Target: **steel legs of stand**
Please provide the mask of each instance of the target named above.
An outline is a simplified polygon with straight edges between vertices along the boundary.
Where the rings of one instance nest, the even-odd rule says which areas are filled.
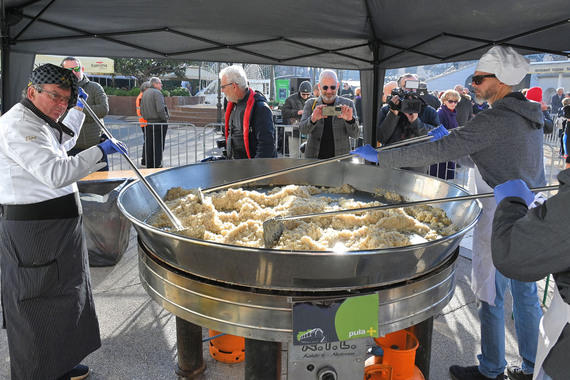
[[[206,366],[203,360],[202,333],[202,327],[188,322],[176,316],[177,352],[178,350],[178,365],[175,373],[183,379],[192,379],[198,375],[202,374],[205,370]]]

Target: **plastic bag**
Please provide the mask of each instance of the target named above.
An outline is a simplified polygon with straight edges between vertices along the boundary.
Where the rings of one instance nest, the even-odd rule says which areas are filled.
[[[83,227],[85,232],[90,266],[109,266],[117,264],[121,259],[128,247],[131,228],[132,223],[121,213],[117,205],[117,198],[123,187],[127,185],[130,180],[119,181],[102,181],[82,182],[78,183],[83,211]]]

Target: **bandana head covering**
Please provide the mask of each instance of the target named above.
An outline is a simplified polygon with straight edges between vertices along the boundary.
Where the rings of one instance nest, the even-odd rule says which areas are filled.
[[[49,63],[37,67],[31,74],[28,86],[46,84],[56,84],[56,85],[71,89],[70,101],[67,108],[68,110],[77,104],[78,94],[78,82],[77,78],[72,71]]]
[[[527,99],[532,100],[536,102],[542,102],[542,98],[543,94],[542,89],[539,87],[532,87],[527,91],[526,96]]]
[[[511,47],[494,46],[486,53],[480,59],[475,70],[476,71],[491,73],[496,75],[498,80],[510,86],[518,85],[530,70],[530,65],[529,60],[525,58],[517,52]]]

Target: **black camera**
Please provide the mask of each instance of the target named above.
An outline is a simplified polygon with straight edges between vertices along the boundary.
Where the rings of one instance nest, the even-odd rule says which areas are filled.
[[[420,97],[422,95],[427,95],[427,86],[421,83],[417,80],[405,80],[405,88],[396,88],[392,90],[391,95],[387,97],[388,104],[391,109],[410,114],[415,113],[420,113],[423,101]],[[392,100],[396,95],[399,99],[399,103],[395,104]]]

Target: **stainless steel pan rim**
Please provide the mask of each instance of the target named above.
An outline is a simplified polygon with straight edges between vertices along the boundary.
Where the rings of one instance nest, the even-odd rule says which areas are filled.
[[[145,217],[158,208],[137,181],[125,187],[119,196],[119,208],[133,223],[141,238],[150,249],[164,261],[181,270],[197,276],[230,284],[250,286],[258,288],[290,290],[341,289],[355,289],[395,283],[420,276],[436,268],[451,255],[463,236],[478,220],[481,210],[480,203],[476,201],[456,202],[440,205],[460,228],[457,233],[434,241],[406,247],[352,251],[345,253],[336,253],[332,251],[295,251],[245,247],[194,239],[158,229],[145,223]],[[396,191],[411,200],[448,197],[468,194],[465,190],[451,183],[409,171],[380,169],[374,166],[343,162],[334,162],[315,170],[311,169],[277,177],[257,184],[263,186],[272,185],[279,186],[293,183],[321,186],[339,186],[346,182],[362,191],[372,193],[379,188]],[[162,197],[168,189],[177,186],[188,188],[206,187],[221,183],[297,165],[301,162],[313,160],[287,159],[257,159],[253,160],[221,161],[189,165],[158,172],[147,177],[149,181]]]

